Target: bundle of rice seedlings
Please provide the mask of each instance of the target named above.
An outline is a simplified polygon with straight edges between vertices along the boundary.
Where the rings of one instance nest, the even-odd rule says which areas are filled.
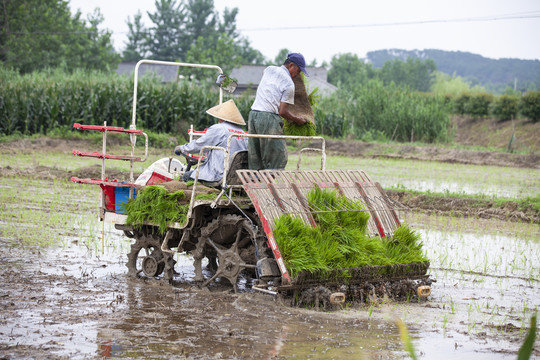
[[[290,122],[284,118],[284,125],[283,130],[285,135],[296,136],[316,136],[316,127],[315,123],[308,122],[303,125],[299,125],[295,123]]]
[[[167,226],[175,222],[184,223],[186,220],[186,216],[189,205],[180,203],[185,197],[184,191],[169,192],[164,186],[157,185],[148,186],[139,191],[135,199],[131,199],[126,203],[125,208],[127,215],[126,223],[129,225],[139,226],[150,223],[158,226],[161,233],[163,233],[167,230]]]
[[[307,94],[305,82],[306,82],[305,76],[302,74],[293,79],[295,86],[294,103],[289,106],[290,112],[307,120],[306,124],[300,125],[287,121],[289,120],[283,119],[284,125],[283,131],[285,135],[296,136],[316,136],[316,128],[313,109],[314,104],[318,99],[318,94],[317,96],[318,89],[314,90],[311,94]]]
[[[275,222],[274,235],[288,270],[293,278],[303,271],[307,271],[312,273],[338,269],[356,268],[364,266],[416,263],[428,261],[423,252],[419,234],[404,225],[396,230],[393,239],[382,239],[378,237],[369,237],[367,233],[367,222],[369,218],[369,213],[363,210],[363,205],[359,202],[355,202],[339,195],[336,191],[313,188],[308,194],[308,202],[321,211],[313,214],[318,227],[313,228],[303,223],[301,219],[293,218],[288,215],[283,215]],[[344,211],[353,209],[357,211]]]
[[[320,235],[317,229],[313,229],[303,223],[301,219],[291,217],[283,214],[276,222],[274,228],[274,235],[282,254],[285,263],[292,276],[296,276],[297,272],[304,271],[315,272],[320,270],[324,271],[329,269],[320,261],[319,253],[314,246],[315,243],[319,243]]]
[[[394,264],[403,263],[419,263],[428,262],[429,260],[423,251],[423,243],[418,233],[411,229],[407,225],[403,225],[395,230],[393,238],[389,239],[385,242],[387,258],[392,259]]]
[[[316,221],[322,228],[330,230],[336,227],[340,227],[353,229],[357,229],[363,233],[367,232],[367,225],[369,218],[369,213],[365,210],[364,206],[361,202],[351,200],[343,196],[340,196],[336,190],[322,189],[315,187],[308,192],[308,201],[314,209],[318,210],[314,215]],[[342,211],[342,210],[350,209],[355,211]]]

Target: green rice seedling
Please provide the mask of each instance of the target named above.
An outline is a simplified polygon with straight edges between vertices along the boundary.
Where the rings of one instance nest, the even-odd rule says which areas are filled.
[[[393,238],[385,242],[386,246],[387,257],[394,260],[394,263],[404,263],[425,262],[429,261],[423,252],[423,244],[419,234],[406,225],[401,225],[394,233]]]
[[[371,304],[368,310],[368,316],[370,319],[373,313],[374,304]]]
[[[524,341],[518,353],[518,360],[529,360],[533,352],[535,339],[536,339],[537,327],[537,313],[535,312],[531,318],[530,328]]]
[[[455,314],[456,310],[456,306],[453,300],[451,298],[450,300],[450,304],[451,312],[449,313],[454,314]]]
[[[418,359],[414,347],[412,343],[411,338],[406,325],[403,320],[397,318],[396,323],[397,325],[399,330],[400,336],[402,343],[403,344],[405,349],[408,353],[411,358],[411,359],[416,360]]]
[[[295,218],[288,216],[281,216],[275,224],[274,231],[275,237],[285,262],[290,273],[294,276],[303,270],[313,272],[321,270],[329,270],[320,260],[320,254],[313,249],[314,237],[318,239],[321,237],[317,230],[309,228],[303,223],[301,219]]]
[[[212,201],[216,199],[217,195],[216,193],[200,193],[202,194],[198,194],[195,196],[195,200],[201,200]]]
[[[287,121],[289,120],[283,119],[284,125],[283,130],[285,135],[294,136],[315,136],[317,128],[315,124],[308,121],[306,124],[300,125]]]
[[[189,206],[178,202],[186,197],[184,191],[169,192],[165,187],[158,185],[154,185],[146,187],[140,191],[135,199],[130,199],[125,205],[125,210],[128,216],[126,222],[128,224],[138,226],[147,223],[156,224],[162,234],[166,231],[168,225],[175,222],[183,223],[187,220],[186,216]]]

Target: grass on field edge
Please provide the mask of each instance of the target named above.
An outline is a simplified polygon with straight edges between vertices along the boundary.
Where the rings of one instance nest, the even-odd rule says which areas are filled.
[[[442,201],[451,202],[458,200],[463,202],[472,209],[477,208],[496,208],[515,211],[521,211],[537,219],[535,222],[540,222],[540,193],[534,196],[528,196],[524,198],[499,198],[481,194],[470,194],[450,192],[448,191],[443,192],[421,191],[411,190],[400,187],[388,188],[384,190],[390,195],[399,195],[401,201],[406,203],[413,200],[416,205],[420,197],[422,202],[427,208],[431,204]]]

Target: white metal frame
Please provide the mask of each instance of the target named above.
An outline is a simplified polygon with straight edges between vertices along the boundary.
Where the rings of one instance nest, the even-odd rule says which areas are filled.
[[[299,140],[321,141],[321,149],[313,148],[305,148],[300,150],[297,169],[300,169],[301,156],[303,151],[312,151],[321,153],[321,170],[325,170],[326,165],[325,138],[316,136],[312,137],[304,136],[271,135],[245,134],[231,134],[228,139],[226,148],[217,146],[205,146],[199,151],[199,156],[187,218],[188,222],[191,217],[193,208],[195,201],[196,188],[200,169],[201,161],[206,150],[217,150],[224,151],[224,168],[223,177],[221,181],[222,190],[211,204],[212,207],[216,207],[219,200],[227,190],[226,178],[229,171],[230,150],[232,137],[263,138]],[[208,69],[216,69],[221,75],[223,71],[218,65],[211,65],[175,62],[143,59],[139,61],[135,66],[134,75],[134,84],[132,110],[132,122],[130,129],[136,130],[136,118],[139,71],[140,66],[144,64],[150,64],[183,67],[188,67]],[[118,214],[105,214],[105,220],[115,223],[124,223],[127,216]],[[135,150],[136,135],[131,134],[131,156],[134,156]],[[133,174],[133,161],[130,161],[130,182],[134,183]],[[219,88],[219,104],[223,103],[223,89]],[[192,130],[190,133],[190,140],[195,136],[202,136],[202,134],[194,134]],[[182,228],[181,224],[175,224],[170,228]],[[130,188],[130,198],[133,198],[132,188]],[[146,138],[146,148],[149,142]],[[193,125],[190,129],[193,130]]]
[[[139,69],[141,65],[146,64],[162,65],[169,66],[184,67],[188,67],[208,69],[213,69],[217,70],[221,75],[224,71],[220,67],[216,65],[198,64],[178,62],[174,62],[154,60],[144,59],[137,62],[135,67],[134,74],[134,88],[133,92],[132,115],[132,124],[130,125],[130,129],[136,130],[136,119],[137,97],[139,73]],[[131,142],[131,156],[134,156],[135,148],[136,136],[132,135],[130,136]],[[130,163],[130,182],[133,183],[134,182],[133,173],[133,160]],[[219,87],[219,104],[221,104],[223,100],[223,89]],[[132,188],[130,188],[130,199],[133,195],[133,192]]]

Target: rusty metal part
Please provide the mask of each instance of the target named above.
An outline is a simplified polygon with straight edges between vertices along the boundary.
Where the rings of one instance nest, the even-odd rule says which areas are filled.
[[[419,286],[417,289],[417,294],[419,298],[427,298],[431,293],[431,287],[426,285],[422,285],[424,286]]]
[[[216,273],[202,284],[202,288],[206,286],[217,278],[220,277],[226,278],[233,286],[235,292],[237,292],[237,282],[238,276],[242,270],[249,268],[256,269],[256,265],[251,264],[247,264],[243,261],[238,252],[238,242],[235,242],[231,248],[226,249],[219,246],[209,239],[206,241],[213,247],[214,247],[218,254],[218,267]]]
[[[131,250],[128,256],[128,261],[126,265],[128,268],[128,276],[137,277],[144,276],[154,278],[163,274],[163,280],[172,281],[175,262],[170,254],[161,251],[162,236],[155,234],[147,234],[136,232],[135,234],[136,242],[131,245]]]
[[[149,277],[154,277],[162,273],[165,265],[163,259],[163,255],[159,253],[155,251],[148,256],[144,257],[142,263],[142,270],[145,275]]]
[[[340,292],[334,292],[336,293],[332,293],[329,298],[329,302],[333,305],[341,305],[345,303],[346,296],[344,293]]]

